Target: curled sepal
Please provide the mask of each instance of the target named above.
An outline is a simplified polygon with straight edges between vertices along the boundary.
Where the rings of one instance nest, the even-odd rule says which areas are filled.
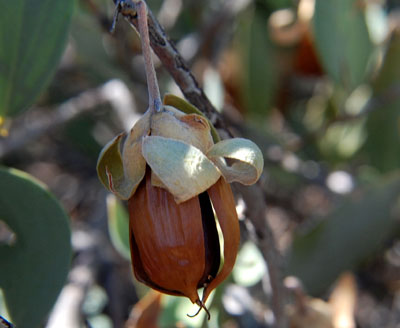
[[[217,181],[220,176],[220,173],[214,164],[197,148],[181,141],[166,138],[158,136],[148,136],[143,139],[142,148],[143,155],[152,170],[172,194],[177,203],[183,202],[205,191]]]
[[[258,146],[250,140],[241,138],[234,138],[221,141],[216,144],[208,151],[207,155],[220,170],[226,181],[230,183],[236,181],[246,185],[250,185],[256,182],[260,176],[263,170],[264,162],[262,153]],[[223,159],[226,159],[230,162],[234,162],[230,165]]]
[[[149,109],[135,124],[128,134],[123,146],[122,157],[125,175],[132,183],[134,187],[133,193],[145,175],[146,162],[142,154],[142,138],[150,134],[150,118],[151,114]]]
[[[126,135],[125,133],[121,133],[109,142],[101,151],[97,164],[97,169],[98,175],[101,181],[106,188],[122,199],[127,200],[134,192],[137,186],[131,180],[127,178],[125,174],[120,150],[122,141]]]

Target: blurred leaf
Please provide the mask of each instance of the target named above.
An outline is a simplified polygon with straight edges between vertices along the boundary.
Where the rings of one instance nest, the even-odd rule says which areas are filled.
[[[96,84],[103,83],[110,79],[116,78],[125,81],[129,81],[129,73],[123,70],[118,68],[118,61],[124,60],[118,56],[118,44],[114,41],[112,36],[105,34],[99,26],[99,24],[90,12],[85,11],[82,7],[83,2],[80,2],[74,14],[71,29],[71,37],[74,42],[74,48],[77,53],[77,60],[81,67],[81,71],[85,73],[91,83]],[[132,34],[128,34],[123,37],[129,40],[125,42],[133,47],[133,38],[138,38],[132,30]],[[124,24],[124,21],[118,24]]]
[[[92,328],[112,328],[113,326],[112,319],[111,321],[110,317],[104,314],[97,314],[99,315],[92,316],[87,318],[88,324],[89,322],[88,326]]]
[[[296,237],[293,244],[292,252],[288,262],[288,269],[289,273],[298,277],[302,280],[308,291],[314,294],[324,292],[343,270],[352,268],[370,256],[381,247],[385,239],[389,237],[396,225],[394,218],[394,211],[400,192],[400,175],[395,175],[390,179],[361,196],[345,202],[337,208],[322,222],[307,234]]]
[[[363,149],[366,153],[369,159],[370,164],[382,172],[393,170],[400,166],[400,128],[399,124],[400,116],[400,95],[399,97],[400,82],[400,32],[394,33],[390,43],[385,57],[383,66],[374,84],[374,98],[379,99],[382,105],[376,108],[369,113],[366,126],[367,130],[367,139]]]
[[[0,6],[0,117],[15,115],[24,110],[34,102],[49,81],[59,61],[65,47],[73,6],[73,0],[56,1],[50,0],[15,0],[11,1],[1,1]]]
[[[10,320],[10,316],[9,314],[6,306],[4,297],[2,289],[0,287],[0,315],[5,319],[9,321]]]
[[[385,7],[386,5],[383,3],[366,2],[366,10],[365,14],[366,18],[366,21],[371,39],[374,44],[382,44],[387,36],[389,26],[388,14]]]
[[[366,136],[364,130],[365,120],[359,120],[340,122],[333,124],[327,128],[323,136],[317,141],[325,158],[329,158],[331,162],[338,161],[352,157],[362,146]]]
[[[262,0],[261,3],[263,3],[268,6],[272,7],[273,10],[283,9],[286,8],[293,7],[294,5],[293,1],[289,0]]]
[[[343,86],[346,90],[350,91],[363,82],[365,77],[370,56],[373,49],[364,17],[362,5],[360,1],[356,0],[325,0],[321,1],[316,1],[314,19],[314,31],[316,44],[321,60],[326,71],[331,78],[337,83]]]
[[[388,45],[384,59],[383,64],[377,77],[373,82],[374,91],[378,94],[387,91],[389,91],[388,88],[397,86],[400,78],[400,64],[399,60],[400,50],[400,31],[394,29],[394,31]]]
[[[130,316],[124,328],[159,328],[158,320],[160,316],[162,309],[161,303],[163,295],[160,293],[153,290],[150,290],[146,295],[139,300],[132,309]]]
[[[130,251],[129,232],[129,216],[126,210],[122,204],[117,197],[110,193],[107,197],[108,224],[111,240],[114,246],[119,252],[122,256],[129,260],[131,259]]]
[[[0,285],[3,290],[7,306],[13,322],[19,327],[38,327],[52,307],[66,279],[71,258],[70,231],[68,223],[68,218],[58,202],[43,186],[26,174],[18,170],[0,168],[0,219],[4,221],[16,235],[16,242],[9,245],[0,244],[0,255],[2,271],[0,269]]]
[[[204,72],[203,79],[203,88],[206,95],[217,110],[219,111],[223,108],[224,104],[224,88],[222,79],[220,73],[215,69],[210,66],[206,68]]]
[[[400,114],[399,110],[400,106],[400,101],[397,101],[396,103],[384,106],[378,110],[371,113],[368,118],[366,127],[367,129],[367,138],[363,149],[367,154],[369,164],[373,166],[382,172],[386,172],[397,169],[400,164],[400,149],[399,145],[400,139],[400,130],[399,126]]]
[[[246,242],[242,247],[238,254],[236,262],[232,272],[233,278],[236,283],[243,286],[252,286],[259,282],[263,276],[266,272],[266,265],[262,255],[257,247],[254,243],[250,242]]]
[[[94,119],[88,115],[81,115],[81,116],[69,122],[64,127],[63,131],[66,138],[72,145],[76,149],[95,161],[97,161],[98,156],[102,148],[93,136],[96,123]]]
[[[252,116],[261,117],[267,113],[270,109],[276,87],[276,80],[275,61],[272,57],[272,45],[269,38],[267,27],[267,18],[262,11],[253,10],[254,12],[245,16],[240,27],[239,44],[243,59],[244,66],[243,70],[244,74],[244,83],[243,92],[247,106],[247,110]]]
[[[100,285],[94,285],[89,288],[81,308],[83,313],[87,316],[94,316],[100,314],[109,301],[107,293]]]

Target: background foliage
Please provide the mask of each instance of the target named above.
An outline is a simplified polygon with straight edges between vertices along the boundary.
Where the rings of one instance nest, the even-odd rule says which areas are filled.
[[[397,1],[371,0],[243,0],[211,1],[149,0],[148,4],[172,39],[233,134],[250,138],[259,145],[265,155],[265,169],[260,184],[267,207],[265,218],[273,231],[276,246],[284,261],[283,276],[296,276],[303,284],[303,288],[287,279],[286,314],[294,327],[341,327],[336,318],[345,315],[349,327],[393,327],[400,321],[399,167],[400,163],[400,34],[399,5]],[[185,314],[195,312],[195,307],[183,299],[149,294],[146,288],[134,281],[131,273],[127,237],[127,215],[124,205],[105,192],[97,178],[95,168],[98,154],[102,146],[122,130],[128,130],[147,107],[147,94],[139,40],[136,33],[121,19],[113,36],[108,32],[114,7],[110,0],[50,1],[45,0],[17,0],[0,2],[0,177],[0,285],[3,295],[0,305],[0,314],[22,327],[83,327],[88,321],[92,327],[233,327],[271,327],[271,284],[275,278],[268,275],[268,266],[258,248],[246,210],[256,204],[247,203],[236,193],[242,233],[241,250],[232,276],[215,293],[210,304],[212,320],[205,323],[203,314],[190,320]],[[179,89],[156,59],[161,91],[179,95]],[[310,320],[305,313],[318,313]],[[305,306],[309,310],[300,314],[298,310]]]

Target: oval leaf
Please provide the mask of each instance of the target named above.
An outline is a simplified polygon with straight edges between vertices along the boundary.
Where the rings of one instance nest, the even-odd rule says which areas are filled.
[[[244,77],[241,87],[242,95],[245,102],[246,111],[255,119],[262,118],[271,110],[277,88],[278,74],[273,45],[270,39],[268,28],[267,29],[269,16],[264,10],[253,10],[244,16],[243,21],[238,26],[238,31],[239,47],[238,52],[241,56],[240,61],[244,66],[242,70]]]
[[[373,49],[370,39],[363,11],[362,6],[358,0],[326,0],[322,1],[316,1],[315,7],[314,26],[315,41],[323,65],[326,71],[335,82],[342,85],[350,91],[363,82],[366,75],[368,63]]]
[[[44,188],[25,173],[15,170],[0,169],[0,220],[4,221],[16,235],[16,242],[10,245],[0,245],[1,268],[0,273],[0,286],[3,290],[8,310],[11,316],[12,322],[19,327],[37,327],[42,322],[54,303],[66,279],[71,259],[70,230],[67,216],[55,198]]]
[[[11,1],[1,1],[0,6],[0,117],[12,116],[17,114],[32,104],[49,81],[59,61],[65,47],[73,6],[73,0],[54,1],[50,0],[15,0]]]
[[[266,273],[267,270],[265,261],[260,251],[254,243],[247,241],[243,245],[241,249],[238,254],[236,262],[232,272],[233,278],[236,283],[242,286],[249,287],[254,285],[259,282]]]
[[[222,174],[229,183],[236,181],[246,185],[254,184],[258,179],[262,173],[264,164],[263,156],[261,151],[257,145],[248,139],[240,138],[234,138],[221,141],[214,145],[207,154],[207,155],[215,164],[220,170]],[[220,158],[225,158],[236,161],[230,166],[229,166]]]
[[[396,208],[400,193],[400,175],[393,176],[385,183],[376,187],[363,195],[358,194],[355,199],[347,201],[335,210],[321,223],[308,233],[295,238],[292,248],[292,252],[288,262],[288,273],[300,278],[310,293],[315,295],[324,292],[336,279],[343,271],[352,269],[382,247],[386,238],[390,237],[398,223],[396,221]]]
[[[368,115],[366,124],[367,138],[363,150],[373,166],[382,172],[388,172],[396,169],[400,167],[400,149],[399,145],[400,139],[400,128],[399,124],[400,120],[400,99],[398,96],[391,98],[390,93],[395,94],[400,80],[400,31],[394,31],[392,37],[388,46],[383,65],[374,83],[374,94],[372,99],[382,99],[378,109],[371,111]]]
[[[217,181],[220,176],[219,171],[209,159],[198,149],[181,141],[166,138],[158,136],[150,136],[143,139],[143,155],[151,168],[167,188],[174,196],[175,200],[179,203],[191,198],[206,190]]]

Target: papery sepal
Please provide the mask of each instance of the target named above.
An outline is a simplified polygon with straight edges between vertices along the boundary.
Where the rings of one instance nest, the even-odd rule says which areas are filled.
[[[181,141],[158,136],[149,136],[143,139],[142,149],[144,158],[152,170],[167,188],[169,192],[173,195],[177,203],[183,202],[205,191],[219,179],[220,173],[216,167],[198,148]]]
[[[250,140],[242,138],[233,138],[231,139],[223,140],[214,145],[207,153],[207,157],[209,157],[219,169],[228,183],[235,182],[239,182],[246,185],[250,185],[255,183],[258,180],[262,173],[264,164],[263,155],[258,146]],[[228,165],[227,161],[232,161],[231,165]]]

